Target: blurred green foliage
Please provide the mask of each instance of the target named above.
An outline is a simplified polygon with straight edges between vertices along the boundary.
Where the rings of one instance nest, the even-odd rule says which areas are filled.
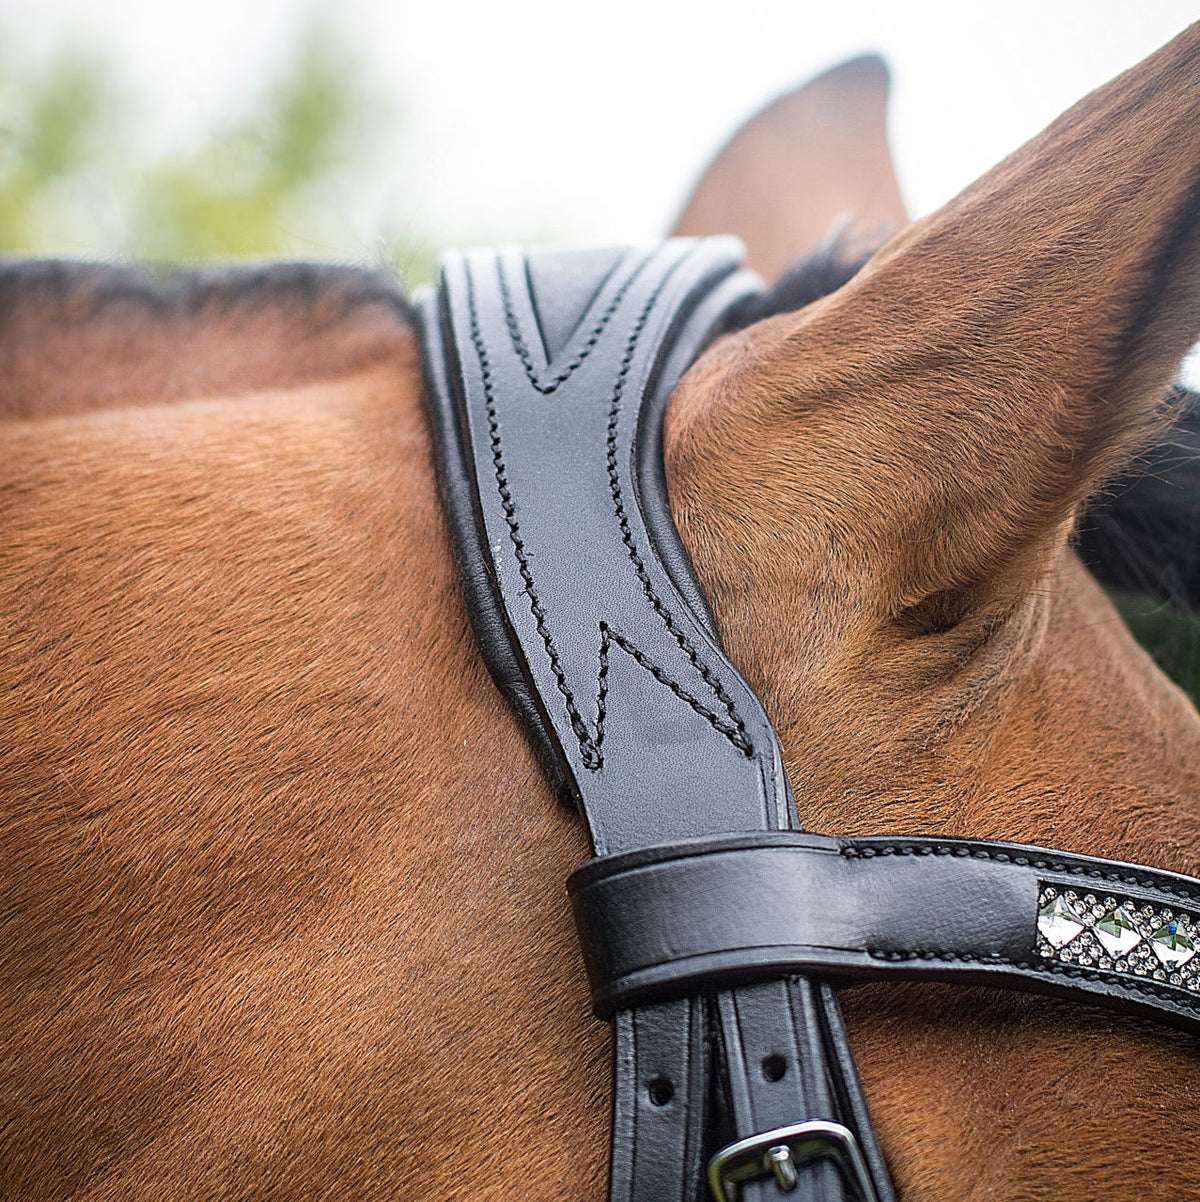
[[[101,149],[105,112],[116,108],[107,70],[99,59],[72,49],[64,51],[30,79],[18,76],[9,61],[0,63],[0,251],[40,250],[58,191],[93,168]]]
[[[266,88],[252,116],[242,118],[198,150],[157,164],[147,173],[138,198],[131,233],[132,250],[141,258],[195,258],[286,253],[298,230],[320,237],[319,202],[323,188],[366,156],[372,146],[377,104],[356,89],[356,63],[321,27],[306,30],[281,76]]]
[[[96,53],[70,49],[35,67],[19,65],[15,54],[0,55],[0,252],[100,254],[160,261],[262,255],[385,260],[403,268],[408,279],[429,277],[436,249],[423,238],[389,236],[382,217],[365,217],[375,225],[363,234],[362,183],[382,129],[397,118],[386,97],[371,84],[358,55],[322,20],[316,17],[301,29],[273,78],[239,111],[220,116],[213,130],[189,148],[163,156],[144,150],[147,110],[121,93],[115,64]]]

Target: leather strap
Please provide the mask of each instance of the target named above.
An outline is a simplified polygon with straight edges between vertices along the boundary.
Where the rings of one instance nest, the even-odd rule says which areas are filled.
[[[756,697],[720,650],[713,623],[670,518],[661,459],[661,418],[670,394],[732,304],[758,285],[738,269],[741,248],[731,239],[668,243],[649,251],[595,251],[576,256],[480,252],[446,257],[439,292],[420,298],[430,410],[439,456],[439,474],[471,620],[488,668],[531,732],[553,781],[583,812],[597,854],[615,854],[705,835],[784,829],[797,824],[776,738]],[[833,996],[800,981],[734,985],[713,1004],[703,996],[641,1006],[617,1015],[612,1202],[694,1202],[701,1175],[700,1152],[709,1123],[739,1139],[756,1135],[765,1120],[843,1122],[868,1148],[877,1173],[882,1167],[869,1127]],[[800,1170],[796,1202],[838,1202],[847,1194],[842,1177],[821,1163]],[[747,1202],[775,1195],[775,1186],[750,1183],[742,1191]],[[890,1185],[881,1173],[873,1192],[890,1199]]]
[[[836,838],[777,832],[704,840],[592,861],[575,872],[569,883],[598,1013],[744,980],[803,971],[840,979],[937,978],[1068,996],[1200,1031],[1200,882],[1185,876],[1113,861],[1006,843],[930,838]]]
[[[706,297],[719,282],[730,295],[743,295],[750,282],[735,275],[732,247],[717,240],[696,244],[672,242],[654,251],[615,253],[607,276],[584,291],[587,308],[574,334],[547,360],[528,262],[517,252],[446,256],[437,320],[428,296],[422,305],[427,335],[438,329],[454,373],[429,372],[435,384],[456,390],[435,408],[443,481],[477,639],[493,677],[523,715],[566,790],[582,808],[598,855],[700,834],[786,826],[787,792],[773,732],[757,700],[717,647],[707,619],[684,598],[649,535],[644,514],[667,507],[661,475],[635,476],[635,442],[641,426],[656,426],[650,402],[665,402],[671,389],[657,387],[670,343],[686,324],[690,299]]]

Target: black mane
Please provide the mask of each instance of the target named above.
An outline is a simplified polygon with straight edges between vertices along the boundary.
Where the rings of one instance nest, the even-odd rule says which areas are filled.
[[[69,309],[76,320],[87,321],[114,311],[163,317],[285,306],[296,310],[329,309],[333,319],[344,317],[361,307],[382,303],[394,306],[405,321],[410,319],[407,302],[393,275],[387,270],[320,262],[249,261],[242,263],[193,266],[45,259],[0,259],[0,319],[17,304],[52,304]]]
[[[1178,388],[1172,398],[1177,417],[1167,438],[1142,456],[1134,469],[1095,499],[1079,526],[1079,549],[1084,560],[1110,588],[1145,595],[1190,610],[1200,609],[1200,394]]]

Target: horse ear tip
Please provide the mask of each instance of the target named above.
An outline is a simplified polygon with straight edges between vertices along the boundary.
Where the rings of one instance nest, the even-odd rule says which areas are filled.
[[[890,87],[891,73],[887,61],[879,52],[869,51],[845,60],[826,71],[821,78],[831,84],[836,84],[857,90],[872,88],[879,90],[886,94]]]

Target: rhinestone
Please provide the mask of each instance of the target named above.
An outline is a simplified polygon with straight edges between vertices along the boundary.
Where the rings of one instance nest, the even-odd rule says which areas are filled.
[[[1195,956],[1196,948],[1191,939],[1180,931],[1178,924],[1173,920],[1169,920],[1151,935],[1151,946],[1161,964],[1173,968],[1177,968],[1185,964]]]
[[[1124,956],[1142,941],[1142,936],[1135,927],[1131,917],[1123,907],[1119,907],[1096,923],[1094,930],[1097,938],[1107,952],[1115,956]]]
[[[1061,948],[1072,941],[1084,928],[1084,924],[1076,910],[1067,899],[1058,896],[1039,908],[1037,920],[1037,929],[1050,945],[1056,948]]]

